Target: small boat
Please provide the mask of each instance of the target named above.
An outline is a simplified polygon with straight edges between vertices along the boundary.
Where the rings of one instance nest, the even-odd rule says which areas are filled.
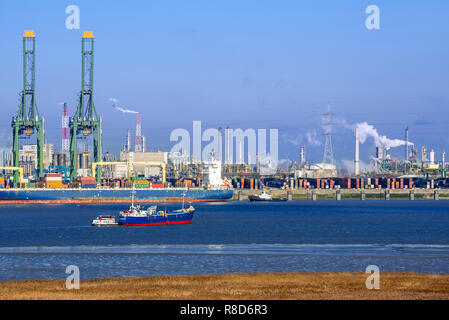
[[[100,215],[92,221],[92,225],[95,226],[107,226],[118,225],[118,223],[116,221],[114,216],[108,215]]]
[[[248,195],[249,201],[287,201],[287,198],[275,198],[270,194],[269,194],[265,191],[258,195]]]

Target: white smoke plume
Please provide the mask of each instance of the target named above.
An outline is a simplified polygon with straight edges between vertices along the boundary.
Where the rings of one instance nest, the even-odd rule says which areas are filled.
[[[382,146],[386,149],[402,146],[406,144],[405,140],[387,138],[385,135],[380,135],[374,127],[366,122],[356,124],[357,129],[358,127],[359,136],[359,140],[362,144],[366,141],[368,137],[372,137],[376,146],[378,147]],[[408,144],[413,145],[415,144],[409,141]]]
[[[139,112],[129,109],[123,108],[119,106],[118,107],[119,100],[115,98],[109,98],[108,101],[112,103],[114,109],[123,113],[125,113],[138,114]]]
[[[373,138],[374,142],[377,147],[382,147],[386,149],[402,146],[406,144],[406,140],[396,139],[390,139],[384,135],[380,135],[375,127],[371,125],[366,122],[362,122],[355,124],[349,124],[343,119],[337,119],[333,122],[335,122],[350,130],[355,131],[356,126],[358,128],[359,138],[360,143],[364,143],[369,137]],[[408,144],[410,145],[414,145],[414,143],[409,141]]]
[[[322,144],[320,140],[317,139],[317,135],[316,131],[312,131],[314,132],[308,132],[306,133],[306,137],[308,144],[312,145],[313,146],[320,146]]]

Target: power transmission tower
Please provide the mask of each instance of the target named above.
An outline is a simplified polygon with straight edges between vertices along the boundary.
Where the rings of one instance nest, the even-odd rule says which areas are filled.
[[[326,163],[335,164],[334,160],[332,144],[332,125],[331,118],[332,114],[330,110],[330,103],[328,103],[328,112],[324,115],[325,117],[325,124],[324,122],[325,133],[326,139],[324,148],[323,163]]]

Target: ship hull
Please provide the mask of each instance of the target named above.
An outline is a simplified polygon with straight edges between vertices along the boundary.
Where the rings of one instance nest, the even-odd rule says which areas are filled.
[[[133,189],[39,189],[0,189],[0,204],[39,203],[57,204],[60,203],[127,203],[131,202],[131,197]],[[216,189],[214,190],[192,189],[134,189],[134,199],[142,203],[151,202],[182,202],[185,193],[185,201],[195,202],[224,201],[231,199],[233,195],[233,190]]]
[[[183,213],[162,215],[136,216],[119,216],[119,224],[126,226],[146,226],[153,225],[176,224],[186,224],[191,222],[193,218],[194,210],[190,210]]]

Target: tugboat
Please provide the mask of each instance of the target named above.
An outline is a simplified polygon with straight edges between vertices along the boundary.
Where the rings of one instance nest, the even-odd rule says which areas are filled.
[[[95,226],[107,226],[118,225],[118,223],[116,221],[114,216],[108,215],[101,215],[92,221],[92,225]]]
[[[157,225],[166,224],[182,224],[189,223],[192,221],[195,208],[191,205],[186,210],[184,207],[184,199],[182,209],[168,211],[164,210],[157,211],[157,206],[152,206],[145,209],[139,205],[134,206],[134,197],[132,203],[128,210],[124,210],[120,211],[119,218],[119,225],[130,226]]]
[[[265,191],[258,195],[248,195],[249,201],[287,201],[287,198],[273,198],[272,195],[269,194]]]

